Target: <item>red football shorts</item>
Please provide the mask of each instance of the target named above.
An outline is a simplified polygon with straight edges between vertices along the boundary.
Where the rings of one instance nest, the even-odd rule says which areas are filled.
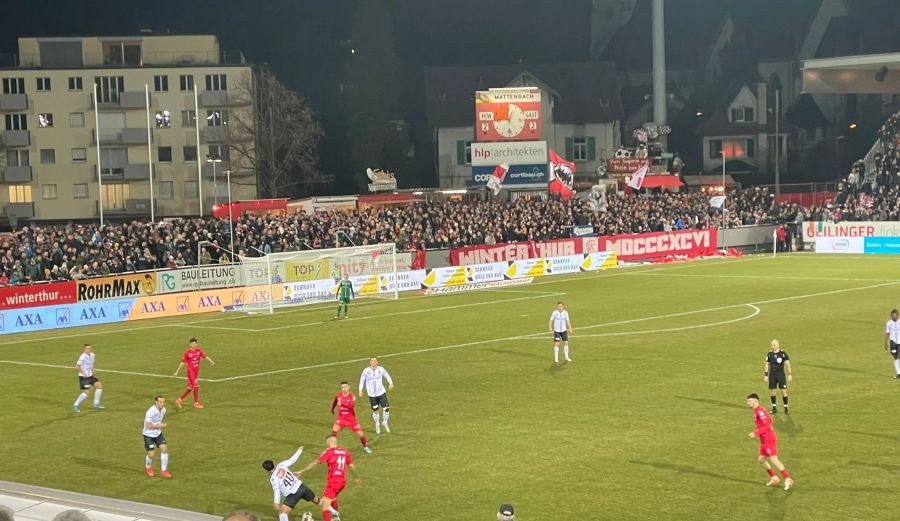
[[[337,496],[344,488],[346,484],[346,479],[341,480],[328,480],[322,497],[327,498],[331,500],[335,500]]]
[[[350,428],[354,432],[359,432],[362,430],[360,425],[358,421],[355,417],[339,417],[335,422],[339,428],[338,430],[342,430],[345,428]]]
[[[768,441],[760,444],[759,453],[760,456],[769,457],[778,455],[777,444],[775,441]]]
[[[198,381],[199,371],[188,371],[187,376],[188,387],[198,387]]]

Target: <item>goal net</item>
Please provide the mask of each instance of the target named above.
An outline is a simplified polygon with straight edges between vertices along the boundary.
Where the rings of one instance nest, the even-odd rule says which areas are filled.
[[[239,257],[240,263],[238,271],[244,291],[244,297],[240,303],[236,302],[232,309],[252,313],[273,313],[276,308],[336,301],[338,284],[345,275],[353,285],[354,297],[397,299],[397,254],[394,242],[372,245],[340,248],[273,253],[262,257]]]

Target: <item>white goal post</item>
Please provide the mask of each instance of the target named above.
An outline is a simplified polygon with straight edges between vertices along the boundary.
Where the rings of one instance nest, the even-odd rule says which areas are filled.
[[[398,267],[396,245],[391,243],[350,247],[273,253],[260,257],[239,257],[240,262],[238,271],[246,296],[244,301],[231,309],[254,313],[274,313],[275,308],[335,301],[338,283],[345,275],[352,282],[355,298],[364,297],[391,299],[398,299],[397,274]]]

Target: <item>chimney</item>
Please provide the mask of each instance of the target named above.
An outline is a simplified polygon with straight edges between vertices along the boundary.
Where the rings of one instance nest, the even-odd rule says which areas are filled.
[[[757,117],[759,125],[764,126],[767,124],[768,114],[767,91],[767,83],[763,82],[759,82],[757,85],[757,108],[756,106]]]

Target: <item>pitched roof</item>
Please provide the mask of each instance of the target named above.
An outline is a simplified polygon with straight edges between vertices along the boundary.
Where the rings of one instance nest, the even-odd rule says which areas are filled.
[[[718,136],[743,135],[774,132],[774,117],[768,117],[766,126],[756,123],[734,123],[729,120],[728,107],[745,86],[756,96],[757,92],[757,84],[749,84],[733,81],[725,88],[712,104],[706,107],[701,121],[696,130],[696,135],[707,136]]]
[[[431,127],[461,127],[474,125],[474,91],[508,86],[510,82],[520,77],[528,84],[527,76],[533,77],[533,83],[544,84],[559,95],[554,107],[554,119],[556,123],[571,124],[582,124],[620,120],[623,116],[619,84],[613,64],[608,62],[586,62],[559,64],[525,64],[497,66],[451,67],[425,67],[425,89],[427,118]]]

